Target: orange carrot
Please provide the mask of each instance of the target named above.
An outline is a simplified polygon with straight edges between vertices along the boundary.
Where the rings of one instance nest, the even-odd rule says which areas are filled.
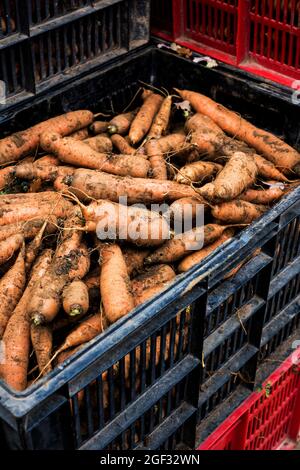
[[[144,263],[144,259],[149,255],[150,251],[146,249],[141,250],[133,247],[126,247],[126,248],[122,250],[123,256],[124,257],[127,268],[128,275],[131,276],[134,274],[136,274],[143,269]]]
[[[168,96],[168,97],[164,99],[158,112],[154,120],[150,130],[148,134],[148,138],[150,139],[152,138],[157,139],[161,137],[161,136],[165,134],[168,127],[171,113],[172,101],[172,96]]]
[[[146,145],[146,149],[149,160],[151,167],[151,173],[153,178],[161,180],[167,180],[168,178],[167,167],[163,152],[160,147],[158,140],[150,140]]]
[[[249,189],[240,196],[241,200],[257,204],[269,204],[275,202],[281,198],[285,193],[285,189],[280,186],[275,182],[268,182],[270,185],[270,187],[266,189],[258,190],[253,189]],[[283,183],[278,184],[281,185]]]
[[[22,245],[24,241],[24,239],[22,235],[18,233],[0,242],[0,265],[4,264],[4,263],[10,259],[13,255]]]
[[[162,264],[155,266],[149,268],[145,271],[132,280],[132,291],[134,296],[138,296],[145,290],[158,285],[161,285],[169,281],[170,281],[176,277],[176,273],[171,267],[167,265]]]
[[[100,254],[101,258],[100,286],[101,298],[106,316],[109,322],[113,323],[130,312],[134,307],[134,299],[131,290],[130,282],[125,261],[120,248],[118,245],[105,245],[101,250]],[[116,298],[116,292],[118,293]]]
[[[182,184],[186,184],[195,183],[201,182],[208,178],[210,178],[223,169],[223,167],[217,163],[207,162],[197,161],[199,162],[194,162],[187,165],[180,169],[176,177],[176,181]]]
[[[209,207],[204,199],[199,196],[199,197],[182,198],[175,201],[170,205],[168,213],[165,215],[170,215],[171,220],[179,221],[184,220],[183,217],[189,217],[195,219],[197,215],[201,216],[202,210],[208,209]]]
[[[222,222],[236,224],[249,224],[259,217],[268,209],[266,206],[253,204],[245,201],[238,200],[234,200],[234,201],[222,203],[213,207],[212,212],[213,217],[214,217]]]
[[[14,166],[8,166],[8,167],[0,169],[0,191],[2,190],[13,181],[15,168]]]
[[[32,180],[37,179],[52,181],[59,177],[64,177],[70,174],[72,174],[75,168],[67,166],[62,166],[48,165],[44,164],[40,165],[36,162],[37,163],[26,163],[16,166],[15,172],[15,176],[21,179]]]
[[[46,375],[47,373],[51,372],[52,368],[50,363],[52,351],[52,328],[48,325],[41,325],[37,326],[31,325],[31,339],[32,345],[34,349],[37,361],[39,370],[42,375]]]
[[[41,144],[44,149],[52,152],[59,157],[59,159],[65,163],[76,166],[105,171],[114,174],[123,176],[146,177],[149,169],[149,164],[144,158],[136,156],[134,160],[128,155],[107,155],[93,150],[90,146],[83,142],[76,141],[70,138],[60,138],[59,134],[44,133],[41,137]]]
[[[157,113],[158,112],[163,101],[163,98],[157,94],[152,93],[148,96],[147,96],[137,115],[134,119],[131,125],[129,133],[129,137],[132,144],[134,145],[141,141],[146,135],[150,129],[154,118]]]
[[[56,353],[56,355],[60,354],[61,352],[73,347],[77,346],[82,345],[93,339],[103,331],[103,323],[101,317],[102,316],[98,313],[85,320],[79,325],[67,336],[62,345],[61,345]]]
[[[89,137],[88,128],[84,128],[70,134],[69,137],[70,137],[77,140],[84,140],[88,138]]]
[[[31,152],[35,152],[38,147],[40,139],[40,135],[44,132],[56,132],[62,136],[64,136],[76,131],[83,127],[85,127],[91,123],[93,119],[93,114],[88,111],[75,111],[48,120],[38,124],[24,131],[15,133],[10,136],[0,140],[0,165],[18,160],[22,157]]]
[[[254,155],[254,159],[258,169],[258,174],[262,177],[267,179],[280,181],[283,182],[287,182],[288,180],[276,167],[273,163],[267,160],[261,156],[259,155]]]
[[[35,237],[41,228],[45,221],[45,219],[35,219],[31,221],[27,221],[19,223],[2,226],[0,226],[0,242],[6,239],[19,233],[19,234],[23,235],[24,239],[30,239]],[[56,216],[52,216],[47,217],[48,224],[45,230],[45,234],[50,234],[56,232],[59,222]]]
[[[25,247],[24,242],[22,247],[18,256],[14,264],[10,270],[1,278],[0,283],[0,340],[3,335],[8,321],[20,299],[22,295],[25,285],[25,262],[24,264]]]
[[[259,129],[234,112],[217,103],[211,99],[201,94],[189,91],[175,90],[180,94],[182,98],[189,101],[195,110],[208,116],[220,127],[226,132],[236,137],[245,142],[250,146],[254,148],[266,158],[275,164],[283,173],[300,174],[300,156],[298,152],[280,139],[267,131]]]
[[[33,162],[34,165],[38,165],[39,166],[44,165],[49,166],[47,165],[54,166],[59,166],[60,164],[60,162],[58,158],[52,155],[46,155],[40,158],[39,158]],[[24,163],[24,160],[22,160],[22,163]],[[28,163],[30,163],[29,161]]]
[[[12,388],[20,391],[25,389],[27,384],[27,374],[29,358],[30,338],[30,325],[26,316],[27,308],[27,304],[30,298],[32,289],[34,285],[45,273],[52,259],[52,250],[44,250],[41,256],[38,258],[33,267],[31,277],[21,299],[14,310],[7,324],[5,332],[2,340],[4,344],[3,352],[5,356],[0,367],[1,374],[5,382]]]
[[[30,269],[38,254],[39,249],[40,249],[44,234],[47,225],[47,221],[46,220],[40,230],[32,241],[33,242],[29,243],[26,247],[25,262],[25,269],[27,273]]]
[[[132,147],[130,145],[124,137],[118,134],[114,134],[111,136],[111,140],[113,144],[121,154],[123,154],[132,155],[136,153],[136,149],[135,149]]]
[[[201,188],[199,190],[199,194],[206,199],[216,201],[228,201],[234,199],[242,193],[246,189],[254,184],[257,176],[257,167],[253,157],[242,152],[235,152],[226,164],[224,168],[220,171],[213,183],[209,183]]]
[[[134,111],[115,116],[109,123],[107,130],[108,130],[109,134],[116,134],[125,135],[129,132],[130,126],[135,117],[137,113],[138,112]]]
[[[83,281],[79,280],[74,280],[73,282],[65,287],[63,291],[63,307],[65,312],[70,316],[75,316],[84,314],[88,311],[89,305],[89,294],[88,289],[86,285]]]
[[[169,240],[163,245],[146,258],[145,262],[146,264],[165,263],[172,263],[179,260],[187,254],[193,251],[197,251],[208,244],[213,242],[219,238],[228,227],[215,224],[209,224],[202,227],[197,227],[184,233],[179,237]]]
[[[106,133],[108,130],[109,123],[108,122],[96,121],[92,124],[91,124],[89,128],[93,134],[99,134]]]
[[[111,139],[105,134],[101,134],[103,135],[98,135],[94,137],[86,139],[83,142],[88,145],[94,150],[100,153],[111,153],[113,147]]]
[[[216,241],[203,248],[200,250],[190,254],[181,261],[177,268],[179,273],[182,273],[188,271],[196,265],[200,263],[206,258],[220,246],[233,237],[234,233],[234,229],[227,229]]]
[[[90,170],[80,169],[75,171],[73,176],[64,181],[70,186],[70,190],[83,200],[89,199],[89,197],[96,199],[108,199],[117,203],[120,196],[127,195],[129,204],[139,203],[141,202],[145,204],[155,202],[162,202],[166,200],[173,201],[183,197],[197,197],[197,193],[191,187],[170,181],[153,180],[138,178],[120,177]]]
[[[83,206],[82,211],[86,222],[93,222],[86,228],[95,230],[99,239],[104,241],[108,239],[111,240],[118,239],[127,240],[139,246],[157,246],[162,244],[169,236],[170,231],[169,226],[165,219],[157,212],[150,211],[143,208],[119,204],[104,200],[99,200],[90,204],[86,207]]]

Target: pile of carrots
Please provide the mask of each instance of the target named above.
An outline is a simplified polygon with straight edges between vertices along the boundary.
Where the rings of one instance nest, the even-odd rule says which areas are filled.
[[[103,122],[87,110],[74,111],[42,122],[24,131],[13,134],[0,140],[0,338],[4,343],[0,375],[7,385],[17,390],[25,389],[115,322],[164,289],[180,273],[186,272],[235,235],[238,231],[258,218],[286,193],[296,186],[300,171],[300,154],[274,135],[257,128],[238,115],[207,97],[192,91],[176,90],[176,95],[162,96],[158,91],[142,90],[138,108]],[[172,222],[187,203],[195,216],[200,203],[205,208],[205,227],[194,226],[180,238],[174,236]],[[97,237],[99,226],[109,231],[112,220],[105,216],[108,210],[118,232],[110,240]],[[139,236],[120,236],[128,219],[140,228]],[[151,210],[151,203],[169,203],[168,216]],[[195,241],[202,230],[204,246],[195,252],[185,241]],[[142,229],[145,225],[155,228],[155,238],[144,237]],[[126,195],[129,207],[118,203]],[[135,203],[142,203],[147,207],[138,209]]]

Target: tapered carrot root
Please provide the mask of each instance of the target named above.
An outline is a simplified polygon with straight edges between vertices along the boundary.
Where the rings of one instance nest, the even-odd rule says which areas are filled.
[[[95,137],[89,138],[84,140],[84,143],[88,145],[94,150],[101,153],[108,153],[112,152],[113,147],[111,139],[106,135],[98,135]]]
[[[204,246],[217,240],[228,227],[215,224],[209,224],[202,227],[197,227],[189,231],[185,232],[178,238],[174,238],[168,241],[146,258],[145,262],[146,264],[165,263],[172,263],[179,260],[190,252],[195,251],[199,251]]]
[[[113,135],[114,134],[126,135],[128,132],[130,128],[130,126],[134,119],[137,113],[138,112],[134,111],[115,116],[109,123],[107,130],[109,134]]]
[[[26,239],[30,239],[36,236],[43,225],[45,221],[45,219],[34,219],[34,220],[13,224],[6,225],[4,226],[0,226],[0,242],[13,236],[16,234],[20,234]],[[56,216],[50,216],[46,218],[47,222],[48,220],[47,226],[45,230],[45,235],[51,234],[56,232],[59,222]]]
[[[70,187],[71,191],[75,193],[81,200],[86,200],[90,197],[94,199],[108,199],[117,203],[120,196],[127,195],[129,204],[140,203],[162,202],[166,200],[172,201],[184,197],[197,197],[197,192],[191,188],[171,181],[152,180],[140,178],[122,178],[100,172],[89,170],[78,169],[71,178],[67,178],[66,182]]]
[[[274,163],[283,173],[296,174],[300,175],[300,156],[298,152],[280,139],[268,132],[260,129],[251,124],[240,116],[205,96],[194,92],[182,90],[175,90],[180,94],[182,98],[189,101],[193,107],[198,113],[202,113],[208,116],[219,126],[226,132],[236,137],[245,142],[250,146],[254,148],[266,158]]]
[[[200,162],[195,162],[185,166],[181,168],[176,177],[176,181],[179,183],[184,184],[196,183],[201,182],[208,178],[210,178],[223,169],[222,165],[216,163],[208,162],[204,162],[198,161]]]
[[[30,269],[37,256],[41,246],[45,230],[47,225],[47,221],[46,220],[40,230],[32,241],[31,243],[26,246],[25,263],[25,269],[27,273]]]
[[[208,184],[199,189],[199,194],[206,199],[216,201],[228,201],[234,199],[242,193],[246,189],[254,184],[257,176],[257,167],[253,157],[242,152],[235,152],[217,176],[213,183]]]
[[[259,190],[249,189],[240,196],[241,200],[256,204],[261,204],[265,205],[273,203],[277,201],[285,194],[285,189],[279,186],[273,185],[267,189]]]
[[[93,134],[99,134],[106,133],[108,130],[109,123],[108,122],[96,121],[92,124],[91,124],[89,128]]]
[[[4,333],[7,323],[22,295],[25,285],[25,264],[24,260],[25,252],[25,245],[24,243],[17,258],[14,264],[10,270],[3,276],[0,282],[0,340]]]
[[[234,233],[234,229],[227,229],[221,236],[219,239],[198,251],[192,253],[183,259],[179,264],[177,270],[181,273],[188,271],[201,262],[206,258],[220,246],[233,237]]]
[[[167,166],[165,160],[164,155],[159,144],[159,141],[155,140],[152,140],[146,144],[146,149],[151,167],[151,174],[154,179],[164,180],[168,180]]]
[[[38,258],[32,270],[32,274],[28,284],[21,298],[7,324],[3,337],[4,349],[3,347],[4,357],[0,369],[2,377],[7,384],[12,388],[21,391],[25,389],[27,385],[27,375],[29,358],[30,340],[30,324],[27,318],[27,305],[31,295],[32,289],[35,284],[46,272],[52,260],[52,250],[44,250],[42,255]]]
[[[169,123],[171,113],[172,103],[172,96],[167,96],[162,103],[160,108],[154,120],[150,130],[148,134],[148,138],[150,139],[152,138],[157,139],[166,133]]]
[[[4,263],[10,259],[13,255],[22,245],[24,241],[24,239],[22,235],[18,233],[0,242],[0,265],[4,264]]]
[[[212,209],[212,213],[213,217],[214,217],[222,222],[236,224],[249,224],[262,215],[268,209],[266,206],[253,204],[252,203],[240,200],[236,200],[234,201],[228,202],[217,205]]]
[[[129,134],[130,142],[134,145],[141,141],[146,135],[150,129],[154,118],[157,112],[158,112],[163,101],[163,98],[157,94],[152,93],[147,96],[144,102],[132,123],[130,129]]]
[[[150,287],[146,288],[140,292],[135,294],[134,296],[135,302],[135,306],[138,306],[144,303],[158,294],[163,290],[169,285],[170,281],[167,281],[160,284],[154,285]]]
[[[65,287],[63,293],[63,307],[65,312],[70,316],[75,316],[84,314],[88,311],[89,305],[89,294],[87,286],[84,282],[79,280],[75,280],[70,284]]]
[[[48,325],[41,325],[37,326],[31,325],[31,329],[30,331],[31,335],[31,339],[32,345],[34,349],[37,361],[39,370],[42,375],[45,375],[51,371],[52,369],[50,362],[52,353],[52,328]]]
[[[150,268],[132,280],[132,290],[134,297],[138,296],[142,294],[144,290],[154,287],[158,285],[160,286],[165,283],[170,281],[176,277],[176,273],[170,266],[166,265],[159,265]]]
[[[115,134],[111,136],[111,140],[115,148],[122,154],[130,155],[134,155],[136,153],[136,149],[135,149],[132,147],[130,145],[124,137],[118,134]]]
[[[35,152],[39,145],[40,141],[40,135],[44,132],[56,132],[62,136],[67,135],[89,125],[93,119],[93,114],[88,111],[75,111],[48,120],[34,126],[24,131],[15,133],[10,136],[5,138],[0,141],[0,165],[18,160],[23,156],[31,152]]]
[[[276,167],[273,163],[267,160],[261,156],[259,155],[254,155],[254,159],[258,169],[258,175],[269,180],[275,180],[283,182],[287,182],[288,180]]]
[[[118,245],[105,245],[101,250],[101,259],[100,286],[101,298],[106,316],[109,322],[113,323],[130,312],[134,307],[134,299],[131,290],[130,282],[125,261],[120,248]],[[111,288],[112,284],[115,288]]]
[[[90,221],[95,223],[97,237],[103,241],[108,240],[120,239],[129,241],[139,246],[154,246],[161,245],[165,240],[169,238],[170,232],[169,226],[165,219],[158,213],[138,207],[130,206],[129,207],[104,200],[99,200],[96,202],[92,202],[88,207],[83,207],[82,211],[85,219],[88,223]]]
[[[122,250],[125,261],[127,267],[127,271],[129,276],[136,274],[143,269],[144,263],[145,258],[149,255],[150,251],[146,249],[143,249],[143,250],[131,247],[127,247],[123,250]]]
[[[58,156],[59,159],[65,163],[79,167],[84,167],[92,169],[100,170],[117,175],[123,176],[146,177],[149,169],[149,163],[144,158],[136,156],[134,160],[128,155],[107,155],[94,150],[84,142],[79,142],[69,138],[60,138],[59,134],[44,133],[41,137],[41,144],[44,149],[53,153]]]
[[[98,313],[85,320],[68,335],[63,343],[60,347],[56,354],[66,350],[86,343],[94,338],[100,334],[103,330],[103,325],[101,315]]]
[[[66,166],[41,165],[37,163],[25,163],[17,166],[15,170],[15,176],[21,179],[33,180],[38,178],[42,180],[54,181],[57,177],[64,177],[70,175],[74,172],[75,168]]]
[[[2,190],[13,181],[15,168],[14,166],[10,166],[5,168],[0,169],[0,191]]]

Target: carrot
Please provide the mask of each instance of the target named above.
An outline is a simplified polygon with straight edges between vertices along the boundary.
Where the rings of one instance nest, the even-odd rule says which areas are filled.
[[[155,116],[159,110],[163,100],[162,96],[152,93],[147,96],[144,102],[136,116],[133,121],[130,128],[129,133],[130,142],[134,145],[141,141],[146,135],[150,129]]]
[[[280,181],[283,182],[287,182],[288,180],[276,167],[273,163],[267,160],[261,156],[259,155],[254,155],[254,159],[258,169],[258,174],[262,177],[267,179]]]
[[[69,137],[70,137],[77,140],[84,140],[88,138],[89,136],[88,128],[84,128],[70,134]]]
[[[6,225],[4,226],[0,226],[0,242],[6,239],[19,233],[19,234],[23,235],[24,239],[30,239],[35,237],[41,228],[45,221],[45,219],[34,219],[34,220],[22,222],[18,224],[18,223]],[[54,216],[50,216],[46,218],[48,222],[45,232],[45,234],[51,234],[55,232],[60,221]]]
[[[88,272],[90,268],[90,255],[89,250],[84,242],[81,242],[77,250],[71,250],[69,255],[65,258],[61,264],[61,269],[58,268],[58,270],[64,273],[67,272],[69,280],[79,279],[83,278]],[[70,263],[71,265],[71,270],[70,267]]]
[[[176,177],[176,182],[183,184],[190,184],[191,182],[196,183],[200,182],[200,183],[204,180],[213,176],[218,172],[220,172],[223,168],[222,166],[216,163],[209,162],[205,162],[197,161],[199,162],[194,162],[187,165],[180,169]]]
[[[204,199],[199,196],[199,197],[182,198],[175,201],[170,205],[168,213],[164,216],[170,215],[170,219],[176,221],[184,221],[183,217],[189,217],[195,219],[198,215],[200,216],[202,209],[206,210],[209,207]]]
[[[226,136],[218,126],[208,117],[202,114],[197,113],[188,120],[185,127],[186,131],[191,137],[191,144],[197,148],[198,154],[202,155],[206,154],[213,157],[220,152],[226,140]]]
[[[14,178],[14,174],[15,168],[14,166],[8,166],[8,167],[0,169],[0,191],[4,189],[7,185],[11,184]]]
[[[109,134],[116,134],[125,135],[129,132],[130,126],[134,119],[137,113],[138,112],[134,111],[115,116],[109,123],[107,130]]]
[[[65,339],[62,345],[60,346],[55,355],[56,357],[62,352],[70,348],[77,346],[82,345],[93,339],[103,331],[103,325],[100,313],[98,313],[85,320],[72,331]]]
[[[136,156],[134,160],[128,155],[108,155],[95,151],[85,143],[76,141],[70,138],[64,139],[57,134],[44,133],[41,137],[41,144],[44,149],[52,152],[59,157],[60,160],[68,164],[80,167],[85,167],[104,171],[118,175],[125,176],[146,177],[149,169],[149,164],[144,158]]]
[[[51,372],[52,368],[50,363],[52,351],[52,328],[48,325],[41,325],[37,326],[31,325],[31,329],[30,332],[31,336],[31,340],[35,353],[38,365],[39,370],[42,375],[46,375],[47,373]]]
[[[240,196],[240,199],[251,203],[260,204],[266,205],[277,201],[285,194],[285,190],[281,187],[275,182],[267,182],[271,185],[269,188],[261,190],[249,189]]]
[[[158,140],[152,140],[146,144],[146,149],[151,167],[151,174],[154,179],[164,180],[168,180],[167,166],[165,160],[164,155],[160,147]]]
[[[108,130],[109,123],[107,122],[97,121],[93,123],[92,123],[89,128],[92,133],[95,134],[99,134],[106,133]]]
[[[123,256],[124,257],[127,268],[128,275],[131,276],[137,273],[143,269],[144,263],[144,259],[149,255],[150,251],[146,249],[141,250],[133,247],[126,247],[126,248],[122,250]]]
[[[111,139],[106,135],[104,134],[102,135],[98,135],[94,137],[86,139],[83,142],[88,145],[94,150],[101,153],[108,153],[112,152],[113,147]]]
[[[83,257],[81,244],[82,232],[79,230],[66,230],[75,224],[79,227],[82,222],[80,210],[75,206],[73,212],[65,223],[62,241],[57,249],[52,263],[45,275],[34,287],[31,298],[28,305],[28,316],[33,324],[37,326],[44,323],[49,323],[55,318],[59,311],[61,304],[61,294],[65,286],[69,280],[73,280],[74,276],[78,277],[78,274],[86,275],[86,271],[81,272],[80,261]]]
[[[170,233],[168,224],[164,218],[160,216],[158,212],[154,212],[143,208],[119,204],[104,200],[99,200],[90,204],[87,207],[83,206],[82,211],[86,222],[93,222],[86,228],[96,230],[97,236],[100,240],[109,240],[120,239],[129,241],[139,246],[155,246],[160,245],[168,238]]]
[[[44,165],[49,166],[47,165],[54,166],[59,166],[60,164],[60,162],[58,158],[52,155],[46,155],[40,158],[39,158],[33,162],[34,165],[38,165],[39,166]],[[22,160],[22,163],[24,163],[24,160]]]
[[[119,246],[114,244],[115,245],[105,245],[100,251],[101,262],[100,281],[100,286],[101,298],[104,309],[105,315],[110,323],[114,323],[122,317],[128,314],[134,307],[134,299],[131,290],[130,282],[125,261]],[[111,288],[112,284],[115,288]]]
[[[37,163],[26,163],[16,166],[15,171],[15,176],[21,179],[32,180],[37,179],[52,181],[59,177],[63,177],[73,173],[74,169],[73,167],[65,166],[46,165],[44,164],[40,165],[36,162]]]
[[[226,164],[224,168],[220,171],[213,183],[208,184],[199,189],[199,194],[206,199],[216,201],[228,201],[234,199],[250,186],[254,184],[257,176],[257,167],[253,158],[249,154],[248,156],[242,152],[235,152]]]
[[[298,152],[280,139],[268,132],[258,128],[253,125],[234,112],[217,103],[211,99],[201,94],[189,91],[176,90],[182,98],[189,101],[195,110],[208,116],[221,128],[227,133],[236,137],[243,141],[260,153],[267,159],[274,163],[276,167],[280,169],[283,173],[294,174],[300,175],[300,156]]]
[[[75,316],[79,315],[84,314],[88,311],[89,305],[89,296],[88,289],[86,285],[83,281],[79,280],[74,280],[73,282],[65,287],[63,291],[63,307],[65,312],[70,316]]]
[[[124,137],[118,134],[114,134],[111,136],[111,140],[115,148],[122,154],[132,155],[136,153],[136,149],[135,149],[132,147],[130,145]]]
[[[36,258],[42,242],[45,230],[47,225],[47,221],[46,220],[40,230],[32,241],[33,242],[29,243],[26,247],[25,262],[25,268],[26,272],[28,272]]]
[[[190,254],[181,261],[178,266],[178,272],[181,273],[188,271],[201,262],[206,258],[220,246],[224,244],[228,240],[232,238],[234,234],[234,229],[227,229],[217,240],[205,247],[200,250]]]
[[[148,138],[150,139],[152,138],[157,139],[166,133],[169,123],[171,113],[172,101],[172,96],[169,96],[164,99],[158,112],[155,118],[148,134]]]
[[[245,201],[235,200],[230,202],[226,202],[215,206],[212,211],[212,215],[217,219],[223,222],[235,224],[249,224],[259,217],[268,209],[266,206],[253,204]]]
[[[179,237],[169,240],[145,259],[145,264],[166,263],[172,263],[179,260],[187,254],[192,251],[200,250],[204,246],[217,240],[224,232],[229,227],[215,224],[209,224],[202,227],[197,227],[184,233]]]
[[[0,213],[1,217],[0,222],[0,226],[17,223],[24,221],[29,221],[35,218],[45,218],[49,215],[52,215],[63,218],[67,216],[68,212],[72,206],[70,202],[65,200],[58,194],[49,192],[50,196],[48,201],[39,201],[38,197],[35,201],[31,201],[31,204],[13,204],[9,206],[0,207]]]
[[[14,254],[22,245],[24,241],[24,237],[20,234],[18,233],[0,242],[0,265],[4,264],[7,261],[11,258]]]
[[[15,308],[21,297],[25,286],[25,265],[24,261],[25,249],[25,245],[24,243],[15,262],[13,266],[6,273],[0,280],[0,340],[3,335],[8,321]]]
[[[135,306],[138,306],[144,303],[158,294],[166,288],[170,281],[155,285],[145,289],[142,292],[135,294],[134,300],[135,298]]]
[[[108,199],[115,202],[119,202],[119,197],[125,195],[128,197],[128,203],[132,204],[141,202],[145,204],[149,203],[162,202],[166,200],[172,201],[184,197],[197,197],[197,193],[190,187],[170,181],[165,181],[144,179],[140,178],[120,177],[90,170],[79,169],[74,172],[73,176],[64,181],[71,187],[71,191],[84,200],[90,197],[97,199]]]
[[[154,266],[149,268],[131,281],[133,296],[138,296],[145,290],[151,288],[155,286],[164,284],[166,282],[170,281],[176,277],[176,273],[170,266],[161,264],[161,265]]]
[[[44,132],[56,132],[62,136],[67,135],[89,125],[93,119],[93,114],[88,111],[75,111],[48,120],[38,124],[24,131],[15,133],[10,136],[0,140],[0,165],[10,162],[16,161],[31,152],[35,152],[38,147],[40,140],[40,135]]]
[[[45,273],[52,259],[52,250],[44,250],[41,256],[38,258],[33,267],[31,277],[25,290],[21,298],[7,324],[5,332],[2,339],[4,346],[3,350],[5,355],[4,359],[0,368],[1,373],[4,380],[10,387],[20,391],[25,389],[27,384],[27,374],[29,358],[30,338],[30,325],[26,316],[27,308],[27,304],[30,298],[32,289],[35,284]]]
[[[69,175],[67,176],[60,176],[55,179],[53,183],[53,187],[55,191],[59,193],[63,193],[69,190],[68,185],[64,182],[69,180],[68,179]]]

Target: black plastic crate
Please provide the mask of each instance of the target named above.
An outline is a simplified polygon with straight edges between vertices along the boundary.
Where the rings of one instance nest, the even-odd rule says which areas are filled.
[[[37,94],[44,88],[50,88],[98,68],[101,63],[108,62],[145,44],[149,41],[149,25],[150,7],[149,2],[142,0],[24,0],[4,0],[0,6],[0,78],[6,85],[6,103],[1,105],[0,109],[8,109],[16,102],[20,102],[33,94]]]
[[[193,448],[197,417],[206,416],[221,402],[231,395],[240,381],[252,387],[254,382],[265,314],[272,276],[278,234],[292,219],[300,193],[299,187],[285,197],[260,219],[244,230],[232,241],[221,247],[201,265],[176,279],[164,293],[139,308],[112,326],[57,369],[22,393],[13,392],[4,385],[0,386],[0,424],[6,445],[12,448],[42,449],[69,448],[160,448],[177,443],[178,439]],[[264,84],[248,79],[228,67],[210,69],[152,47],[135,52],[73,82],[42,91],[37,97],[12,106],[10,113],[2,113],[0,131],[5,134],[40,121],[40,116],[49,117],[74,109],[86,107],[96,112],[122,111],[136,94],[141,81],[171,90],[174,85],[201,91],[240,111],[255,123],[281,134],[293,145],[299,144],[299,132],[293,118],[298,107],[293,105],[287,90],[268,89]],[[259,247],[259,254],[247,262],[234,278],[224,281],[224,276],[241,262],[253,254]],[[161,354],[162,344],[166,357]],[[176,80],[173,72],[176,68]]]

